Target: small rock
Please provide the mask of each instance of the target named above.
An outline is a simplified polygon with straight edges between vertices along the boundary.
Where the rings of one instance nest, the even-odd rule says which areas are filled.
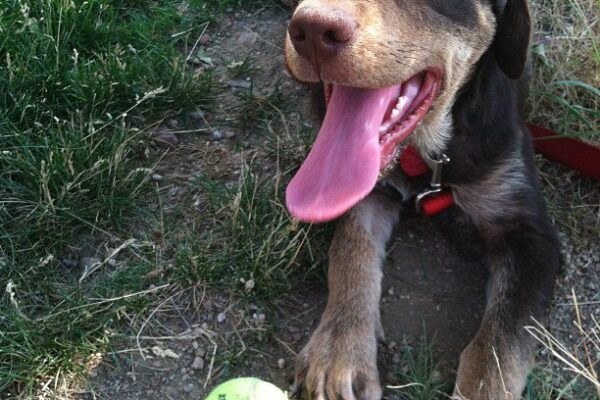
[[[189,112],[188,115],[193,122],[198,122],[203,121],[205,115],[203,111],[199,110],[194,110],[196,111]]]
[[[78,266],[78,261],[75,257],[71,256],[69,256],[61,259],[61,264],[66,267],[69,268]]]
[[[159,182],[165,179],[164,178],[162,175],[161,175],[157,173],[151,175],[151,179],[154,181]]]
[[[226,313],[224,312],[217,314],[217,322],[220,323],[224,322],[226,319]]]
[[[243,79],[239,79],[237,80],[230,80],[226,81],[226,84],[231,87],[236,88],[240,88],[249,89],[251,86],[251,82]]]
[[[249,279],[251,280],[246,281],[244,285],[245,291],[248,293],[252,291],[254,289],[255,285],[255,281],[253,279]]]
[[[196,370],[202,370],[204,367],[204,362],[203,358],[199,357],[195,357],[191,367],[191,369]]]
[[[114,258],[110,258],[106,260],[106,264],[111,267],[116,267],[118,263],[117,262]]]
[[[194,340],[192,343],[192,347],[195,351],[196,350],[200,347],[199,346],[198,342]]]
[[[223,134],[218,130],[213,130],[211,136],[213,140],[218,141],[223,139]]]
[[[286,365],[286,363],[285,359],[281,358],[277,361],[277,365],[279,369],[284,369]]]
[[[257,34],[253,32],[251,32],[245,31],[240,34],[237,40],[239,44],[250,44],[255,42],[257,38]]]
[[[178,193],[179,195],[180,187],[176,186],[174,186],[169,189],[168,193],[170,197],[174,197],[177,196]]]
[[[179,144],[179,140],[177,136],[173,132],[166,130],[160,132],[154,136],[154,140],[158,147],[165,149],[175,148]]]
[[[235,137],[236,135],[236,133],[235,132],[230,130],[231,131],[226,131],[225,134],[224,133],[226,139],[231,139]]]
[[[195,386],[191,383],[189,383],[185,385],[183,389],[184,389],[184,391],[188,393],[192,391],[194,387]]]
[[[181,125],[178,119],[172,118],[174,119],[170,119],[167,123],[167,126],[172,129],[179,129]]]
[[[81,257],[79,261],[79,266],[83,268],[89,268],[96,264],[100,263],[101,261],[99,258],[95,257]]]
[[[151,351],[157,356],[163,358],[168,358],[179,359],[179,355],[172,350],[170,349],[163,349],[159,346],[155,346],[151,348]]]
[[[390,296],[394,294],[394,289],[392,286],[388,291],[388,293]]]
[[[203,332],[202,328],[198,327],[194,327],[192,330],[192,335],[194,338],[198,338],[202,336]]]
[[[144,276],[144,280],[149,281],[157,279],[162,275],[164,271],[162,268],[158,268],[149,272]]]
[[[199,39],[199,43],[205,45],[211,42],[212,39],[210,35],[206,34],[205,34]]]

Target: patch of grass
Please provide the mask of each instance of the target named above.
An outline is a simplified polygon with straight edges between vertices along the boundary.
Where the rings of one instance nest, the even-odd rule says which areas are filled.
[[[434,359],[432,346],[423,339],[414,347],[405,343],[403,349],[400,365],[400,369],[396,372],[400,383],[396,389],[392,388],[402,400],[428,400],[447,399],[452,390],[452,384],[444,379],[437,367]]]
[[[206,282],[230,290],[249,293],[260,298],[271,298],[292,287],[291,277],[299,275],[298,265],[302,263],[302,273],[307,275],[317,262],[312,256],[308,233],[311,227],[299,224],[290,217],[281,201],[282,176],[277,174],[273,177],[261,177],[250,166],[244,165],[237,184],[228,185],[207,177],[200,177],[203,195],[200,200],[203,204],[201,222],[191,241],[175,244],[175,275],[177,280],[189,284],[196,282]]]
[[[235,94],[239,102],[232,111],[236,115],[239,128],[243,133],[252,128],[260,127],[265,128],[274,120],[279,120],[284,114],[282,110],[286,109],[290,102],[282,90],[279,83],[275,83],[272,89],[261,90],[255,86],[255,82],[251,80],[251,85],[249,89],[236,92]]]
[[[146,300],[127,295],[143,289],[143,274],[153,266],[134,249],[129,255],[136,261],[110,268],[102,264],[103,271],[113,271],[98,278],[93,275],[80,283],[83,266],[68,265],[63,261],[69,245],[87,236],[98,246],[99,238],[109,237],[114,248],[123,242],[112,234],[119,231],[125,217],[135,210],[138,200],[147,189],[146,178],[151,170],[151,161],[146,154],[146,129],[167,116],[209,104],[213,96],[213,78],[209,69],[187,65],[185,56],[204,27],[199,22],[203,7],[197,4],[195,13],[186,13],[173,2],[90,0],[60,1],[7,0],[0,3],[0,167],[0,285],[3,295],[0,301],[0,392],[16,388],[31,395],[40,381],[51,386],[66,375],[84,369],[86,361],[105,346],[111,328],[121,317],[124,309],[134,312],[145,308]]]
[[[532,79],[532,90],[529,103],[533,121],[568,136],[578,136],[596,143],[600,143],[600,128],[597,123],[600,119],[600,93],[597,88],[600,87],[600,50],[597,31],[598,19],[598,3],[594,0],[549,1],[537,0],[531,2],[534,19],[536,23],[533,46],[534,68]]]
[[[597,395],[592,387],[580,377],[576,377],[565,383],[565,375],[558,375],[549,369],[539,367],[535,369],[528,377],[523,397],[524,400],[566,400],[589,399],[594,399]]]
[[[217,17],[234,11],[252,9],[252,8],[268,6],[277,6],[281,7],[280,1],[276,0],[189,0],[189,7],[201,10],[200,16],[206,21],[214,21]]]
[[[571,170],[539,157],[538,163],[548,210],[554,224],[563,232],[569,235],[578,249],[589,247],[600,234],[600,192],[597,187],[597,183],[588,178],[583,177]]]

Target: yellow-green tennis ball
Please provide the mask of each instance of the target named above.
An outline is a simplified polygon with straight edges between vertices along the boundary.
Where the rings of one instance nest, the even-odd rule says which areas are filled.
[[[273,384],[263,381],[257,378],[246,377],[229,380],[223,383],[216,388],[211,392],[206,400],[288,400],[287,395]]]

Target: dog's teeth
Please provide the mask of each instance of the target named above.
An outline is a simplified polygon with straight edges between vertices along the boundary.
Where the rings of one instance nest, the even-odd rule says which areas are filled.
[[[398,109],[394,108],[391,113],[391,117],[392,119],[396,119],[400,114],[400,111]]]
[[[398,100],[395,108],[401,110],[405,105],[407,100],[406,97],[402,96],[398,98]]]
[[[389,123],[386,123],[382,125],[379,130],[379,133],[383,133],[382,134],[386,132],[389,128]]]

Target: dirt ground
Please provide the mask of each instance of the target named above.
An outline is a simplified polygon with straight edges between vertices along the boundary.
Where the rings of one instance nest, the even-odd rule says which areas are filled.
[[[140,330],[119,336],[109,353],[101,356],[102,362],[93,370],[89,387],[74,397],[84,399],[161,399],[203,399],[214,385],[232,377],[248,375],[261,377],[287,390],[292,382],[294,355],[302,348],[316,325],[326,297],[326,288],[322,285],[300,283],[291,293],[269,304],[248,304],[220,294],[218,288],[197,287],[175,292],[157,308]],[[483,308],[486,271],[480,260],[477,242],[466,232],[449,236],[447,232],[451,229],[441,216],[435,224],[409,213],[390,246],[385,271],[382,305],[382,315],[387,343],[379,348],[383,385],[395,384],[393,370],[399,361],[403,340],[414,343],[424,335],[435,340],[437,354],[446,362],[442,374],[451,374],[460,352],[475,332]],[[281,79],[284,92],[295,99],[305,98],[305,90],[285,76],[283,68],[282,44],[289,16],[283,11],[263,10],[252,14],[236,14],[209,28],[197,49],[198,55],[214,63],[218,74],[226,75],[226,66],[233,60],[239,61],[251,51],[256,70],[252,74],[255,85],[266,87]],[[260,150],[232,126],[207,119],[198,123],[206,132],[179,137],[181,143],[158,165],[157,172],[164,177],[160,184],[167,186],[163,207],[168,211],[191,187],[185,184],[188,177],[203,169],[208,159],[213,163],[213,170],[233,177],[240,165],[239,154],[230,150],[242,142],[247,156],[253,152],[260,155]],[[249,82],[238,78],[225,82],[232,92]],[[458,253],[455,241],[471,244],[468,253]],[[397,398],[393,390],[386,390],[385,399]]]

